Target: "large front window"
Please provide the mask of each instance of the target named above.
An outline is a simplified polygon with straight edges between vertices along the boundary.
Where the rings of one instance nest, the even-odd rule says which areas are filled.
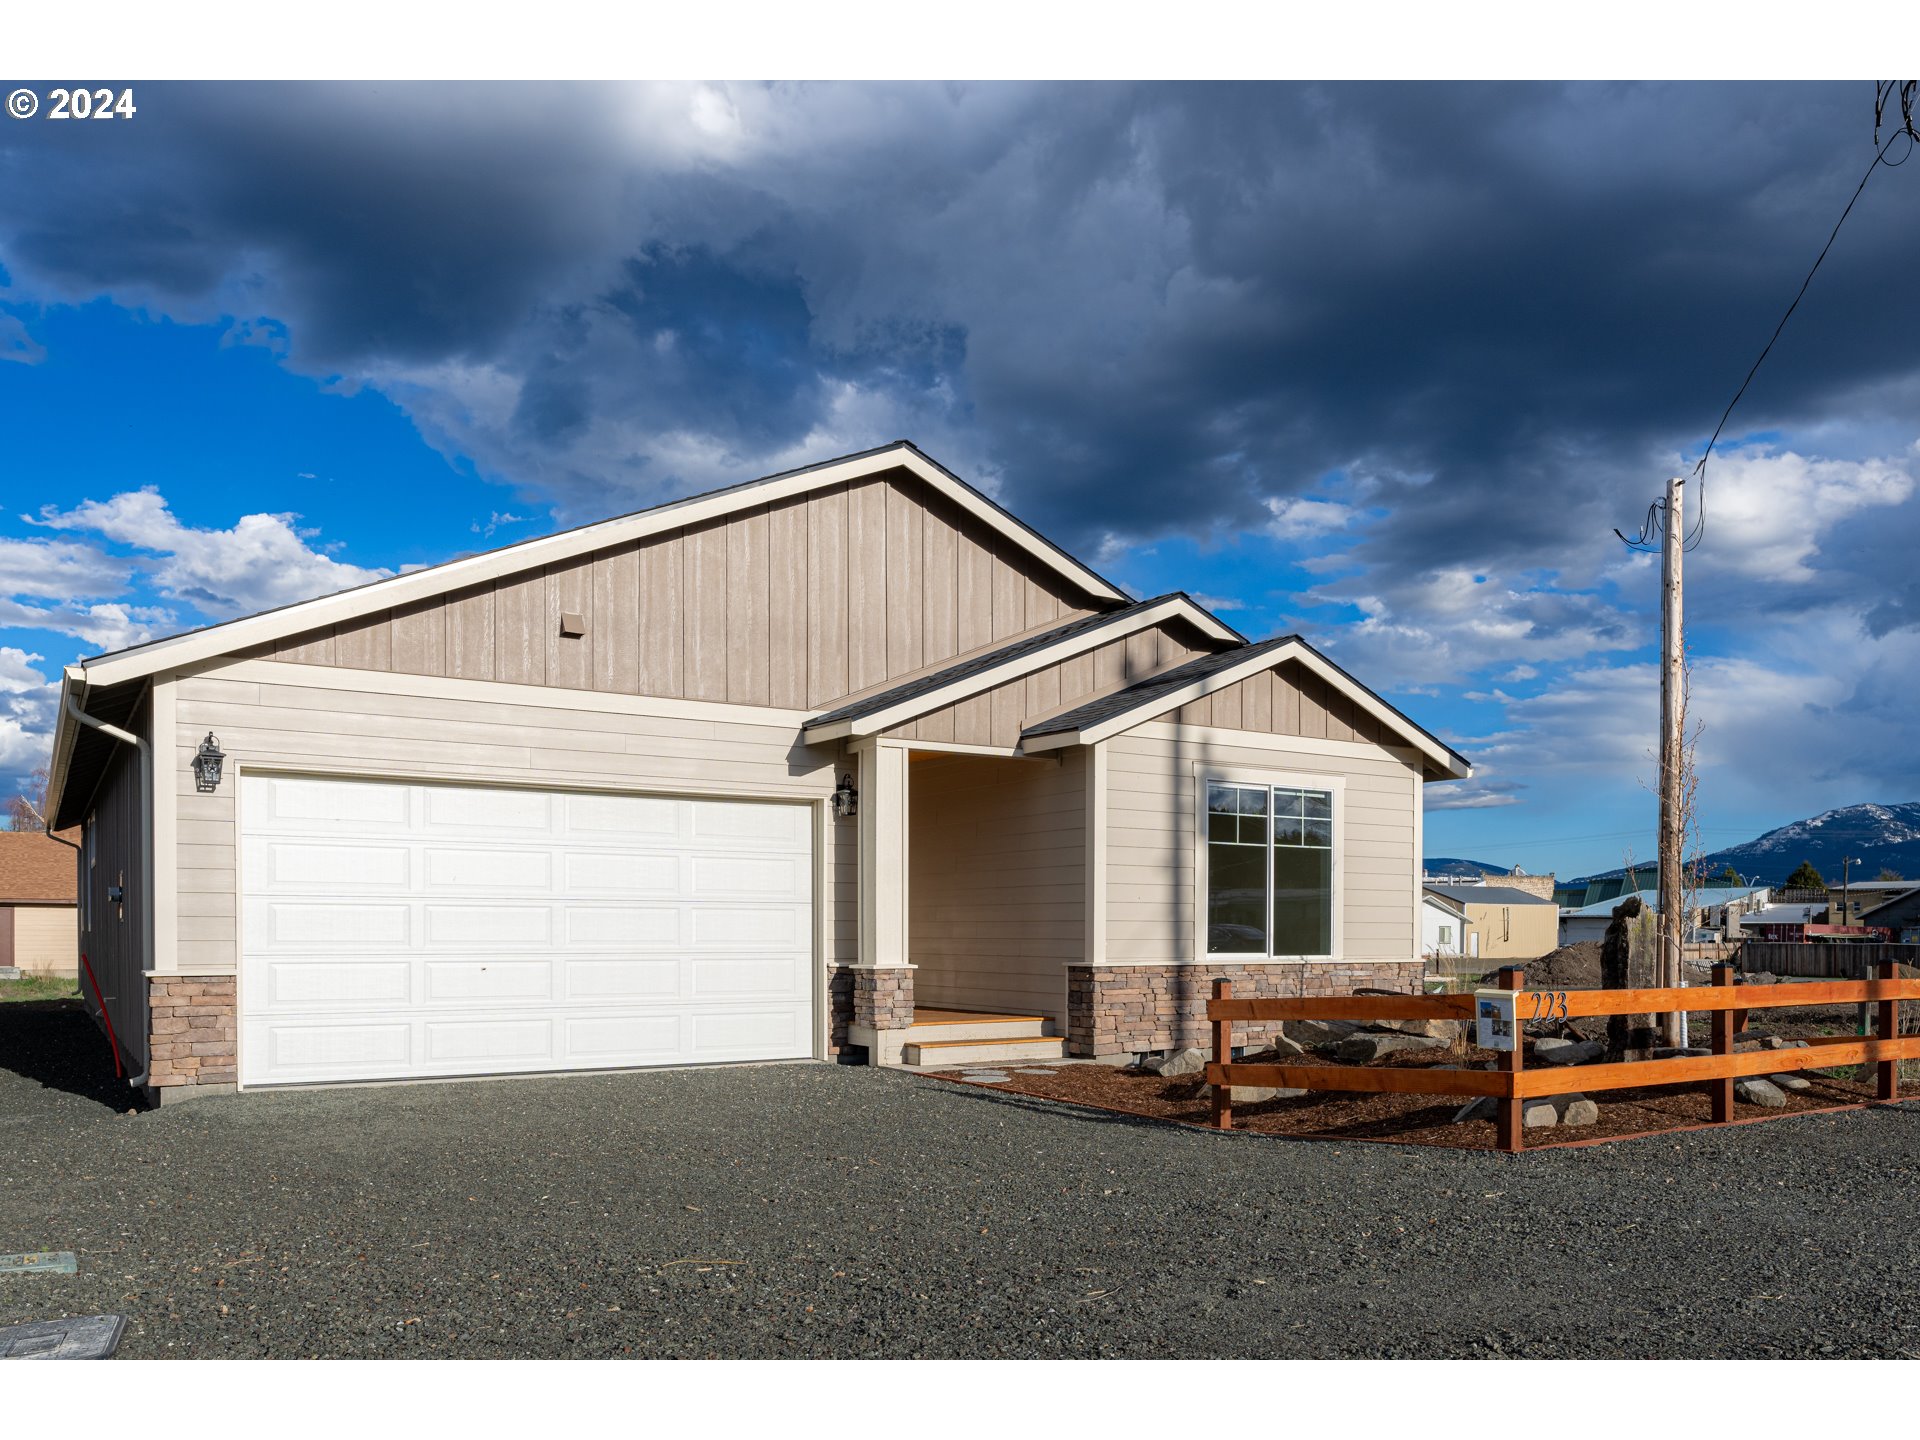
[[[1216,782],[1207,785],[1207,953],[1267,956],[1326,956],[1332,952],[1333,874],[1333,794],[1318,789]]]

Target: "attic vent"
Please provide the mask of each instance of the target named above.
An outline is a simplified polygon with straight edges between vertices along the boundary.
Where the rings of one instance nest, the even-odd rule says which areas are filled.
[[[574,612],[562,612],[559,621],[559,632],[562,637],[582,637],[585,631],[584,615]]]

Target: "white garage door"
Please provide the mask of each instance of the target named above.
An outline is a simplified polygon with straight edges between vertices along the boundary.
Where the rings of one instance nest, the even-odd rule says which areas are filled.
[[[242,955],[240,1065],[243,1084],[265,1084],[796,1058],[812,1054],[812,856],[806,805],[246,775],[241,786]]]

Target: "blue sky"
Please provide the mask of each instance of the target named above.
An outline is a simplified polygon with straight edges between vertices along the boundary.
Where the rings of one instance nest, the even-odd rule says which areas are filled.
[[[0,360],[0,477],[0,768],[17,778],[44,754],[58,667],[79,655],[906,436],[1133,590],[1196,592],[1252,637],[1296,629],[1477,762],[1474,782],[1429,790],[1428,851],[1569,874],[1651,854],[1655,571],[1613,539],[1693,457],[1858,179],[1872,124],[1865,86],[429,86],[148,86],[135,127],[0,126]],[[1906,701],[1920,675],[1916,368],[1905,333],[1920,172],[1885,171],[1873,184],[1709,470],[1707,543],[1689,559],[1706,842],[1720,845],[1837,804],[1920,796]]]

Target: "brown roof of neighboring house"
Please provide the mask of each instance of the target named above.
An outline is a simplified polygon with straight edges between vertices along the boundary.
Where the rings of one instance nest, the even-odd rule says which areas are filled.
[[[77,872],[75,851],[38,831],[0,831],[0,904],[28,902],[77,903]],[[77,832],[68,831],[69,838],[77,838]]]

